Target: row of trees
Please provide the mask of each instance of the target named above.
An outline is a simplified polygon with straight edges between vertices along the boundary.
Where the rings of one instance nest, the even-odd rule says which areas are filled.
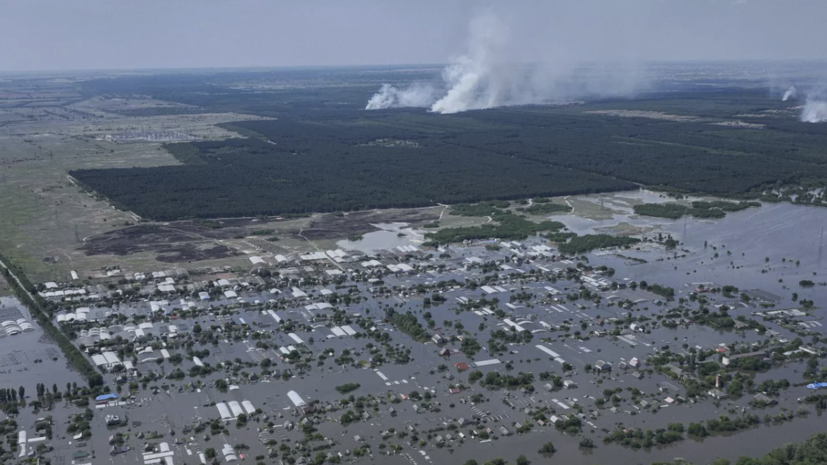
[[[49,304],[35,293],[33,298],[28,292],[20,287],[8,268],[3,268],[4,278],[14,290],[19,300],[30,309],[37,321],[44,330],[56,343],[71,364],[87,381],[90,387],[103,386],[103,378],[101,374],[59,328],[55,327],[52,322],[50,313],[47,309]],[[22,284],[33,292],[34,288],[19,268],[14,267],[15,275],[20,279]],[[0,256],[1,261],[11,267],[15,266],[9,260]]]

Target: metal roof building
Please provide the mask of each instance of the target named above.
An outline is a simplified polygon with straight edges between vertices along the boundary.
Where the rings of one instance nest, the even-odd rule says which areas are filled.
[[[289,391],[287,394],[290,399],[294,404],[297,407],[302,407],[307,405],[306,403],[300,396],[296,391]]]
[[[233,418],[226,404],[222,402],[217,402],[216,405],[222,420],[228,420]]]
[[[255,409],[252,403],[248,400],[243,400],[241,404],[242,406],[245,410],[247,414],[251,414],[255,413]]]
[[[238,417],[240,415],[244,413],[244,412],[240,405],[238,401],[229,401],[228,405],[234,417]]]

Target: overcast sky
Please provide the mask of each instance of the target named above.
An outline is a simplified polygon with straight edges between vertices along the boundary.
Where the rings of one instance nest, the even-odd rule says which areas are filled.
[[[525,50],[525,61],[547,53],[575,60],[664,60],[827,59],[827,0],[360,0],[0,0],[0,71],[220,67],[443,63],[464,50],[469,20],[484,7],[503,17],[516,44]]]

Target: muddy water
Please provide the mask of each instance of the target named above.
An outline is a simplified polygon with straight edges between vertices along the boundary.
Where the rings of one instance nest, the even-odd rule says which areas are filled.
[[[2,297],[0,301],[0,307],[16,307],[28,321],[33,325],[34,329],[12,336],[0,337],[0,386],[6,388],[23,386],[32,393],[37,383],[43,383],[49,386],[56,383],[62,388],[66,382],[75,382],[79,384],[86,384],[79,374],[69,367],[64,355],[57,345],[47,336],[37,322],[32,320],[28,311],[15,297]]]
[[[652,281],[686,291],[688,283],[713,282],[720,285],[731,284],[743,289],[759,288],[788,299],[794,291],[804,298],[817,301],[827,299],[827,287],[801,288],[797,282],[807,279],[817,282],[827,281],[827,267],[819,245],[823,227],[827,225],[827,208],[811,207],[779,203],[728,214],[725,218],[717,220],[699,220],[692,218],[673,220],[639,217],[624,211],[616,213],[612,219],[593,220],[571,215],[556,215],[552,217],[579,234],[593,233],[602,228],[611,228],[623,222],[642,227],[654,227],[665,235],[670,234],[683,243],[677,252],[685,257],[674,258],[661,248],[623,251],[623,255],[641,258],[649,263],[634,264],[613,255],[595,253],[592,262],[615,267],[620,278]],[[790,299],[786,304],[795,305]]]
[[[676,458],[682,458],[699,465],[708,463],[718,458],[734,459],[740,456],[760,456],[783,444],[802,441],[812,434],[826,430],[827,420],[823,415],[812,413],[781,425],[764,426],[728,435],[718,435],[696,440],[689,439],[664,447],[636,451],[616,445],[606,445],[596,441],[597,448],[585,453],[578,446],[578,441],[549,428],[543,432],[524,435],[477,445],[456,450],[453,454],[441,451],[430,453],[435,463],[463,463],[471,457],[481,463],[496,457],[501,457],[512,462],[520,453],[532,458],[543,444],[550,441],[558,450],[551,458],[533,463],[555,463],[571,465],[647,465],[657,461],[671,462]]]
[[[385,223],[381,224],[372,224],[380,230],[364,234],[362,239],[358,241],[341,240],[337,242],[337,246],[346,250],[357,250],[368,254],[377,252],[383,250],[389,250],[401,246],[417,246],[423,242],[424,238],[424,232],[409,228],[407,223]]]

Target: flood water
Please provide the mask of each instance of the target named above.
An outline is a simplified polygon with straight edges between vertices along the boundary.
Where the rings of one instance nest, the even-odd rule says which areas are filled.
[[[471,457],[481,463],[497,456],[512,462],[519,454],[532,455],[546,442],[553,442],[558,451],[545,463],[603,465],[647,465],[659,461],[671,462],[676,458],[683,458],[696,464],[706,464],[718,458],[726,458],[732,461],[740,456],[759,457],[784,444],[802,441],[811,435],[824,430],[825,417],[814,412],[782,424],[771,426],[760,426],[753,429],[727,435],[718,435],[696,440],[688,439],[664,447],[637,451],[617,445],[606,445],[596,442],[596,448],[586,454],[579,448],[578,441],[551,429],[539,434],[530,434],[508,438],[508,447],[503,448],[501,440],[457,450],[454,454],[436,458],[435,463],[462,463]]]
[[[344,240],[336,242],[338,247],[347,250],[357,250],[368,254],[375,253],[382,250],[390,250],[400,246],[417,246],[424,241],[424,232],[409,228],[407,223],[384,223],[371,225],[381,230],[364,234],[362,239],[357,241]]]
[[[72,369],[68,367],[67,360],[57,345],[46,336],[42,328],[34,321],[26,308],[15,297],[2,297],[0,301],[0,314],[5,314],[14,309],[33,326],[33,330],[14,335],[0,337],[0,378],[6,388],[21,386],[33,389],[37,383],[43,383],[49,386],[55,383],[62,387],[68,382],[85,383],[82,377]]]
[[[622,209],[610,219],[593,220],[573,215],[555,215],[551,217],[578,234],[593,234],[624,223],[640,227],[651,227],[656,229],[647,235],[669,234],[682,243],[675,252],[683,257],[666,259],[662,248],[621,251],[622,255],[645,259],[648,263],[636,264],[613,254],[594,253],[591,262],[625,269],[623,275],[635,280],[646,280],[676,288],[686,288],[688,283],[713,282],[718,285],[734,285],[741,289],[761,289],[788,299],[794,291],[804,298],[818,300],[827,297],[827,288],[819,285],[806,289],[799,286],[799,281],[806,279],[819,283],[827,280],[820,242],[823,228],[827,223],[827,208],[778,203],[727,214],[726,218],[714,220],[687,218],[672,220],[637,216]],[[654,201],[649,193],[623,193],[624,197],[635,197],[650,202]],[[614,201],[610,207],[617,211]]]

